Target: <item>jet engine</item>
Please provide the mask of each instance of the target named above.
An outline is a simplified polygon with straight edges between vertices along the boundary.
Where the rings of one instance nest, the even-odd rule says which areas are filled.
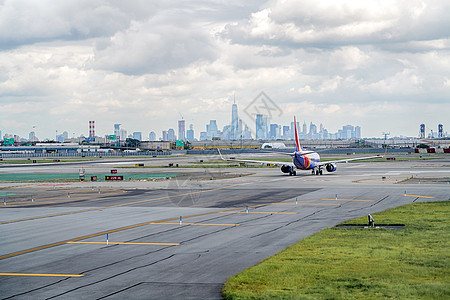
[[[332,172],[336,171],[337,167],[336,168],[336,164],[330,163],[328,164],[326,164],[326,168],[327,172]]]
[[[292,173],[293,171],[293,170],[292,166],[286,165],[282,165],[281,167],[281,171],[284,173]]]

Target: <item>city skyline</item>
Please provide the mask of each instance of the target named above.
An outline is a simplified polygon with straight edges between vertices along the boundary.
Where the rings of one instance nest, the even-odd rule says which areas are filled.
[[[450,109],[450,41],[448,12],[450,8],[448,1],[313,1],[307,0],[247,2],[188,1],[152,2],[58,1],[31,1],[24,4],[20,1],[5,0],[1,3],[0,46],[0,131],[26,137],[33,131],[36,137],[54,139],[65,130],[69,137],[88,135],[85,124],[94,119],[96,135],[110,134],[112,124],[121,123],[128,133],[141,132],[145,138],[151,130],[158,134],[171,127],[178,132],[177,119],[183,114],[186,125],[193,124],[197,133],[213,117],[221,127],[226,124],[236,128],[236,122],[230,123],[229,107],[236,101],[240,108],[239,116],[245,124],[253,126],[254,119],[247,118],[244,112],[262,91],[269,96],[282,113],[272,116],[271,123],[288,125],[294,115],[308,123],[325,124],[330,132],[335,132],[345,124],[357,124],[363,128],[363,136],[379,137],[387,130],[394,136],[418,136],[418,124],[426,124],[427,133],[442,123],[446,129]]]
[[[177,133],[172,127],[162,131],[159,138],[155,131],[150,131],[147,135],[141,131],[135,131],[131,134],[118,123],[114,124],[112,132],[101,135],[95,135],[95,120],[89,120],[89,135],[82,134],[78,137],[73,136],[72,138],[79,139],[84,137],[86,141],[94,142],[96,138],[109,137],[110,140],[112,135],[117,136],[117,140],[123,141],[128,138],[132,138],[141,141],[145,140],[154,141],[160,140],[165,141],[173,141],[180,140],[191,141],[220,139],[225,140],[294,140],[294,121],[289,124],[282,124],[272,123],[269,115],[260,114],[256,114],[254,131],[239,118],[238,107],[234,100],[231,109],[231,121],[223,126],[221,131],[216,119],[209,120],[209,124],[205,124],[206,130],[195,134],[194,125],[189,123],[189,129],[186,131],[186,122],[183,118],[177,121],[178,129]],[[299,138],[304,140],[315,139],[315,140],[377,138],[362,135],[362,130],[360,125],[353,126],[349,124],[343,126],[334,133],[330,131],[320,122],[318,129],[316,124],[311,121],[308,126],[306,121],[301,122],[297,121],[297,126]],[[418,138],[439,137],[446,137],[447,133],[444,129],[443,124],[439,124],[437,131],[432,130],[426,135],[426,124],[420,124]],[[19,136],[14,134],[5,134],[4,138],[14,138],[15,142],[33,141],[39,141],[35,131],[30,131],[28,139]],[[62,142],[70,138],[67,131],[60,133],[56,132],[56,137],[55,141]],[[3,133],[0,129],[0,137]],[[148,136],[148,139],[142,138]]]

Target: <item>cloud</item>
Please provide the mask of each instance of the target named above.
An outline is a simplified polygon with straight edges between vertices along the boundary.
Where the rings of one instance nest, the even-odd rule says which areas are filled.
[[[224,37],[229,38],[232,42],[252,44],[257,43],[282,45],[293,48],[304,47],[332,47],[350,45],[395,43],[413,40],[418,41],[443,38],[448,38],[448,33],[444,28],[450,27],[450,20],[445,16],[450,7],[447,1],[434,1],[429,3],[418,0],[414,1],[325,1],[303,0],[291,1],[280,0],[272,2],[269,6],[254,13],[248,19],[235,24],[228,25],[222,33]]]
[[[331,132],[348,122],[362,126],[366,135],[379,135],[381,122],[385,130],[399,122],[404,134],[416,135],[417,124],[446,118],[449,110],[450,38],[446,28],[450,25],[445,15],[449,7],[446,1],[281,1],[232,1],[210,0],[149,2],[145,1],[41,1],[7,0],[0,3],[0,119],[4,121],[2,131],[19,133],[26,136],[32,124],[37,124],[37,135],[53,137],[55,130],[87,134],[87,121],[96,119],[97,135],[111,133],[113,123],[121,123],[128,131],[158,132],[176,127],[176,121],[182,114],[188,124],[193,123],[197,135],[211,119],[216,119],[220,128],[231,121],[231,106],[235,94],[241,113],[262,90],[284,110],[283,116],[272,121],[282,124],[290,123],[294,114],[301,121],[323,123]],[[23,120],[21,125],[10,120]],[[254,126],[253,120],[247,120],[248,125]],[[427,109],[420,108],[425,102]]]
[[[22,45],[59,40],[82,40],[94,37],[108,36],[120,29],[128,27],[129,21],[129,15],[119,7],[111,5],[108,1],[97,0],[65,1],[61,1],[41,0],[37,1],[15,0],[6,0],[0,7],[0,44],[2,49],[11,49]]]
[[[173,15],[170,18],[152,19],[146,22],[133,22],[127,30],[118,32],[107,41],[102,41],[101,45],[97,46],[94,59],[92,63],[92,67],[129,74],[162,73],[172,69],[181,68],[199,60],[214,60],[216,56],[213,42],[208,34],[203,31],[198,29],[199,24],[192,24],[186,20],[186,22],[182,21],[183,16],[178,16],[178,22],[172,22]]]

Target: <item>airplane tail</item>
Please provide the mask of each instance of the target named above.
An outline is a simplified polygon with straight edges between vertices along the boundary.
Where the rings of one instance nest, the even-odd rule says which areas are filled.
[[[296,118],[294,115],[294,120],[295,136],[296,148],[296,152],[302,152],[302,150],[299,140],[297,126]]]

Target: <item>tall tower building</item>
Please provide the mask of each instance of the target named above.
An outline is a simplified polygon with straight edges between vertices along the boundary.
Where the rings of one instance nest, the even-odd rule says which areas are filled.
[[[210,122],[209,126],[207,126],[208,139],[210,139],[210,140],[215,137],[218,137],[218,129],[216,120],[210,120]]]
[[[194,133],[193,124],[190,124],[189,128],[190,129],[186,131],[186,137],[188,141],[193,141],[194,139]]]
[[[168,131],[167,136],[169,141],[175,141],[176,139],[175,133],[174,129],[170,128]]]
[[[120,125],[122,124],[114,124],[114,134],[118,140],[120,137]]]
[[[156,141],[156,133],[153,131],[152,130],[149,134],[149,141]]]
[[[442,124],[438,124],[438,137],[441,138],[443,137],[443,126]]]
[[[362,135],[361,134],[361,127],[359,126],[355,126],[355,138],[360,139],[361,139]]]
[[[263,116],[262,114],[257,114],[256,117],[256,140],[265,139],[264,129]]]
[[[95,136],[95,121],[89,121],[89,138],[94,138]]]
[[[186,138],[185,121],[186,120],[179,120],[178,123],[178,139],[181,140],[185,140]]]
[[[232,108],[232,116],[231,129],[230,136],[231,140],[234,140],[238,138],[237,136],[238,128],[238,111],[237,104],[235,103],[233,103]]]
[[[425,138],[425,124],[420,124],[419,137],[419,138],[423,138],[421,139]]]

